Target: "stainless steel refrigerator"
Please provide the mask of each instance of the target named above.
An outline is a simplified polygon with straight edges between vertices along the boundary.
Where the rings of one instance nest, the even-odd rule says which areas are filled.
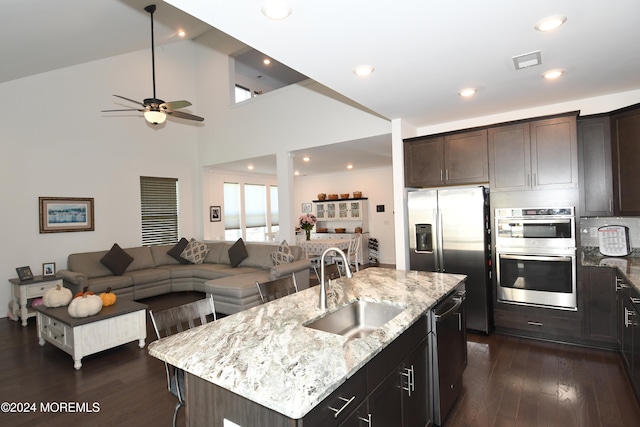
[[[467,275],[466,288],[466,329],[489,333],[493,327],[492,305],[491,258],[490,229],[489,190],[484,187],[467,187],[451,189],[431,189],[408,191],[408,206],[410,257],[410,269],[415,270],[455,273]]]

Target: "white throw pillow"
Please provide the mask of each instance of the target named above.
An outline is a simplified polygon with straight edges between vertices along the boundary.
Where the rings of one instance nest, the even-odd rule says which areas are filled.
[[[194,264],[202,264],[204,261],[210,249],[208,245],[204,243],[198,241],[192,238],[189,243],[182,252],[180,256],[190,262]]]
[[[274,265],[278,265],[288,263],[294,261],[295,258],[293,254],[291,249],[285,240],[283,240],[276,250],[276,251],[271,253],[271,255]]]

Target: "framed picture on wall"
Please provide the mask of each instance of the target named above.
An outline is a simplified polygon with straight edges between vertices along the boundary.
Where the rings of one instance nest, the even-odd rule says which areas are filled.
[[[53,197],[39,197],[39,205],[40,233],[72,232],[81,231],[94,231],[94,198],[75,198]]]
[[[302,212],[305,213],[312,213],[312,204],[310,203],[302,203]]]
[[[221,207],[219,206],[210,206],[210,222],[220,222],[221,220]]]

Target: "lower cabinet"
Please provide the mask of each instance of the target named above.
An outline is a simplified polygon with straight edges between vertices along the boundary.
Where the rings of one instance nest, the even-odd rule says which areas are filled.
[[[613,348],[617,347],[618,339],[617,320],[615,314],[617,310],[617,303],[616,280],[615,269],[611,267],[582,267],[583,301],[584,312],[583,335],[585,339],[606,347]]]
[[[620,340],[620,349],[624,364],[632,384],[637,396],[640,396],[640,294],[636,289],[621,283],[622,288],[619,297],[620,310],[619,314]]]

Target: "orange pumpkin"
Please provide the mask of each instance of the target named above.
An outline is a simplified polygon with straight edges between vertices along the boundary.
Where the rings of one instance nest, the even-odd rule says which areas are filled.
[[[111,292],[111,287],[107,288],[106,292],[101,293],[99,296],[102,300],[103,306],[110,306],[116,303],[116,298],[117,298],[115,294]]]
[[[87,286],[85,287],[84,287],[83,291],[75,294],[74,299],[80,297],[82,297],[90,295],[94,295],[94,294],[91,290],[90,292],[88,286]]]

